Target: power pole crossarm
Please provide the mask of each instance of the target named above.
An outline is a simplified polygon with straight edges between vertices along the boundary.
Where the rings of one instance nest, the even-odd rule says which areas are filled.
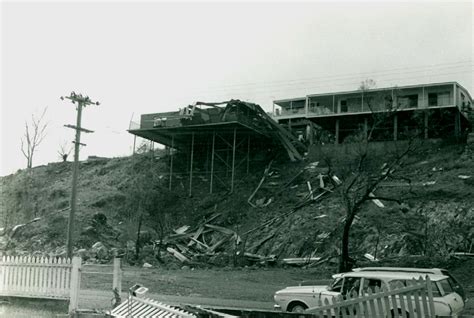
[[[86,144],[81,144],[80,140],[81,132],[92,133],[93,131],[85,129],[81,127],[82,108],[91,105],[99,105],[99,102],[92,102],[88,96],[82,96],[82,94],[77,94],[73,91],[70,96],[62,97],[61,96],[61,100],[68,99],[74,104],[78,103],[77,108],[77,116],[76,125],[65,125],[65,127],[75,129],[76,132],[74,144],[75,144],[72,183],[70,210],[68,222],[67,241],[67,257],[72,259],[73,246],[73,242],[74,220],[76,209],[77,185],[79,155],[80,145],[84,145]]]
[[[79,130],[86,133],[93,133],[94,131],[72,125],[67,124],[65,125],[64,126],[64,127],[71,128],[77,130]]]

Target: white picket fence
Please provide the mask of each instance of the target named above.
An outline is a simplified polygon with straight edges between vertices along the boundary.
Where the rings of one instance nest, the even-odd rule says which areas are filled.
[[[418,318],[435,317],[435,312],[431,282],[428,275],[425,280],[421,276],[419,280],[413,279],[409,286],[388,290],[380,289],[376,286],[374,293],[370,289],[362,295],[346,295],[346,300],[341,297],[333,298],[329,302],[327,298],[324,302],[319,301],[319,306],[307,309],[305,312],[310,313],[318,317],[330,317],[332,316],[348,318],[358,317],[375,318],[383,317],[406,318]]]
[[[0,296],[22,297],[51,299],[70,300],[69,310],[71,311],[77,308],[80,280],[81,258],[75,256],[72,260],[64,258],[56,258],[34,257],[29,256],[21,257],[3,256],[0,260]]]

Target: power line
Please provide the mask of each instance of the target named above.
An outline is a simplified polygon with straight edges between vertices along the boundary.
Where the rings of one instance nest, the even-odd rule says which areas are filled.
[[[269,89],[290,86],[299,85],[303,85],[321,82],[323,81],[302,81],[299,83],[293,83],[291,82],[271,85],[267,85],[264,83],[257,85],[253,87],[239,87],[215,90],[204,90],[195,93],[208,92],[212,93],[221,92],[237,92],[245,90],[252,90]],[[440,70],[421,71],[411,71],[402,73],[398,73],[376,74],[374,73],[372,77],[379,81],[384,79],[384,77],[395,75],[397,75],[400,77],[406,74],[420,74],[419,77],[436,76],[438,72],[442,71],[446,71],[449,69],[438,69]],[[360,81],[368,77],[364,76],[354,76],[350,77],[330,79],[329,78],[324,80],[325,83],[339,82],[343,81],[347,81],[352,79]],[[473,66],[471,65],[467,66],[461,66],[464,68],[469,68]],[[460,70],[459,72],[469,71],[470,69],[466,70]]]
[[[334,84],[336,82],[340,82],[340,80],[326,81],[323,83],[319,82],[311,83],[302,83],[304,86],[292,84],[288,84],[289,87],[276,91],[277,87],[258,87],[246,89],[242,88],[232,89],[225,91],[214,91],[200,92],[200,95],[209,95],[226,96],[230,94],[237,94],[243,91],[248,95],[257,96],[271,94],[276,94],[281,95],[283,90],[287,94],[294,91],[299,91],[323,87],[336,86],[341,87],[350,85],[355,87],[360,83],[361,77],[358,80],[341,82],[342,83]],[[443,73],[427,74],[423,74],[412,76],[403,76],[403,74],[399,74],[399,76],[390,78],[376,78],[376,81],[381,82],[402,81],[409,79],[424,79],[428,77],[437,77],[467,73],[472,73],[474,70],[470,68],[458,71]]]
[[[232,84],[209,87],[212,90],[217,89],[219,90],[229,88],[244,86],[256,86],[261,85],[272,86],[275,84],[281,83],[287,85],[288,83],[299,82],[306,82],[321,79],[321,80],[336,79],[341,79],[357,77],[370,76],[382,76],[382,74],[388,75],[392,74],[399,73],[404,70],[409,70],[409,72],[416,72],[437,71],[437,69],[451,68],[468,67],[474,65],[471,61],[460,61],[458,62],[446,63],[442,63],[422,66],[414,67],[404,67],[384,70],[380,71],[366,72],[321,76],[303,78],[297,79],[281,80],[260,82]]]

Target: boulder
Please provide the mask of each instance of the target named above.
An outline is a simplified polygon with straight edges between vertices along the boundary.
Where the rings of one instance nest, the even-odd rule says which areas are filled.
[[[96,255],[97,259],[103,259],[108,258],[109,254],[107,249],[105,245],[101,242],[96,242],[96,243],[92,245],[92,249],[91,252]]]

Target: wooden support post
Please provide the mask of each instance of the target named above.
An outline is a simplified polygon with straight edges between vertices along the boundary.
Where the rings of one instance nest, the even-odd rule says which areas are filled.
[[[393,128],[393,140],[396,141],[397,141],[398,137],[398,115],[396,114],[394,115]]]
[[[428,129],[428,111],[425,111],[424,114],[424,138],[427,139],[428,139],[429,134]]]
[[[365,139],[367,142],[368,138],[368,120],[366,116],[364,119],[364,133]]]
[[[213,132],[212,145],[211,163],[210,181],[210,194],[212,194],[213,190],[213,182],[214,168],[214,164],[215,146],[215,131]]]
[[[189,189],[189,197],[193,196],[192,195],[192,187],[193,169],[193,165],[194,147],[194,132],[192,132],[191,152],[190,157],[190,172]]]
[[[308,115],[309,107],[309,97],[306,97],[305,104],[305,113],[306,117]]]
[[[115,290],[116,288],[119,295],[120,295],[122,291],[122,278],[121,259],[117,257],[115,259],[114,257],[113,268],[113,285],[112,289]]]
[[[460,112],[458,108],[455,108],[455,112],[454,116],[455,122],[455,136],[456,138],[460,138],[461,136],[461,123]]]
[[[231,182],[231,191],[229,192],[233,193],[234,186],[235,168],[235,162],[236,144],[236,128],[234,128],[233,140],[232,155],[232,163]]]
[[[75,312],[78,308],[78,304],[80,287],[81,275],[81,265],[82,261],[80,257],[73,257],[72,260],[71,281],[70,286],[70,296],[69,307],[68,311],[70,315],[72,313]]]
[[[170,167],[169,184],[169,190],[173,189],[172,188],[172,183],[173,165],[173,161],[174,157],[173,153],[174,143],[174,135],[172,135],[171,145],[170,152]]]
[[[136,150],[136,135],[134,135],[133,148],[133,154],[135,154]]]
[[[335,144],[338,144],[339,142],[339,126],[340,124],[339,119],[336,119],[335,128]]]
[[[307,124],[306,127],[306,137],[305,135],[306,140],[309,144],[310,145],[314,144],[313,143],[313,137],[311,124]]]
[[[250,155],[250,133],[248,136],[248,144],[247,151],[248,149],[247,156],[247,163],[246,172],[248,175],[249,171]]]
[[[422,86],[422,108],[426,107],[427,105],[426,106],[425,92],[425,88],[426,87]]]

